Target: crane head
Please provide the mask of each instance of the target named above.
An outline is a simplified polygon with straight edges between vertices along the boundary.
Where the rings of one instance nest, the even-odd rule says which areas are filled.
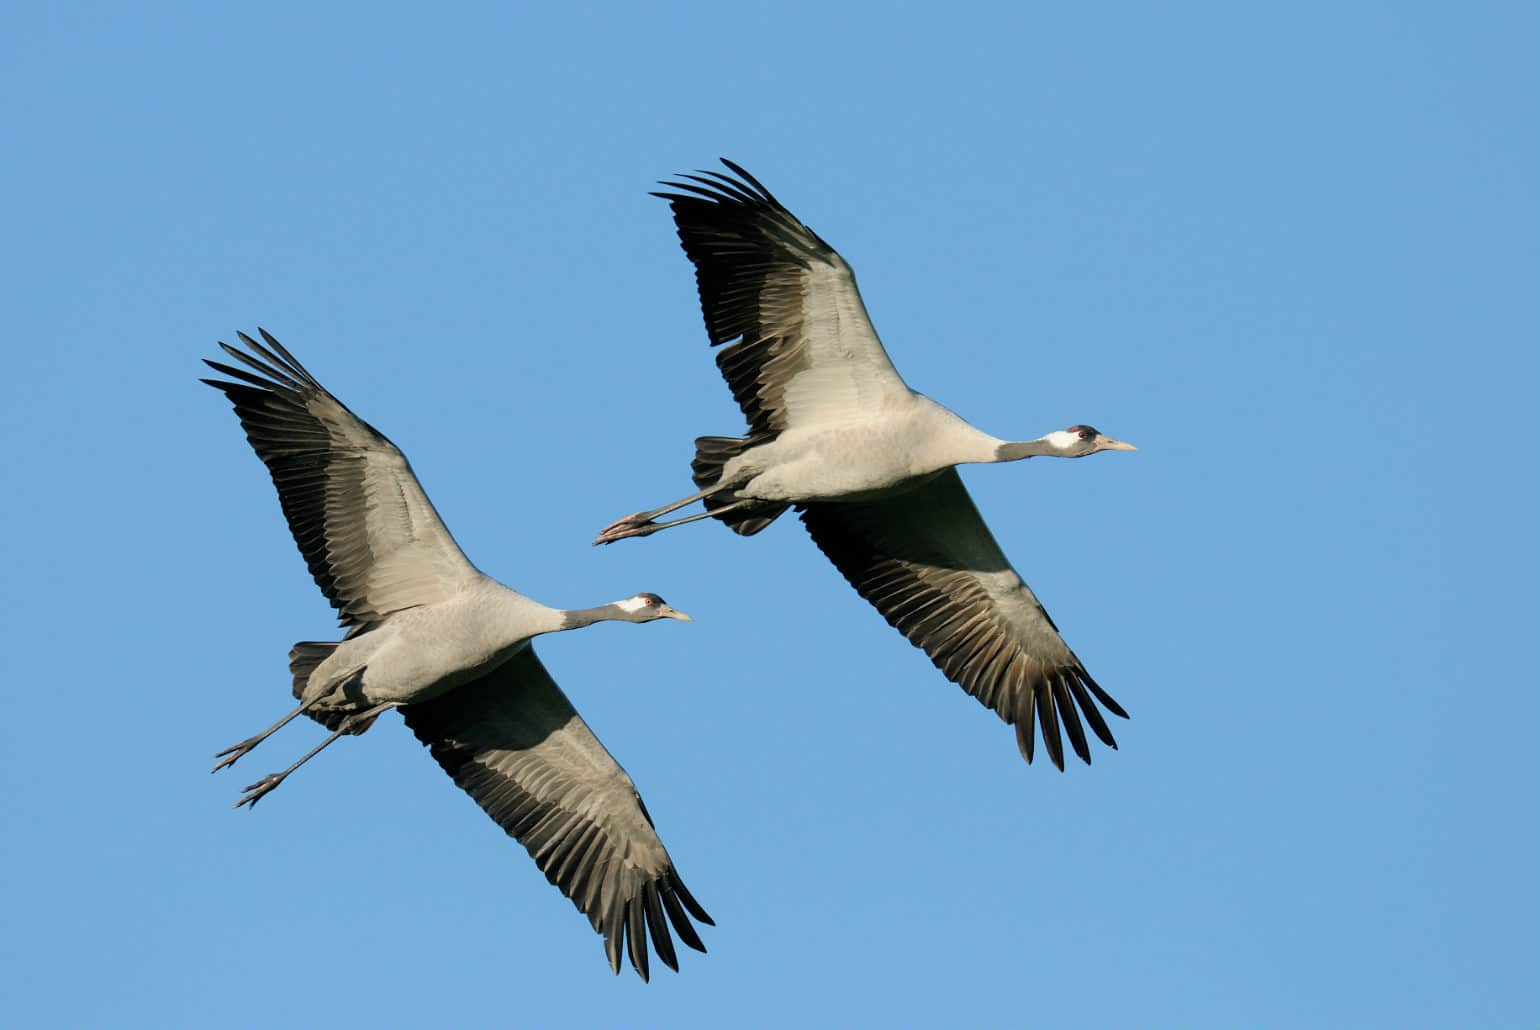
[[[1049,434],[1044,439],[1060,457],[1081,457],[1106,450],[1133,451],[1137,449],[1133,445],[1108,437],[1089,425],[1078,424]]]
[[[648,592],[643,592],[615,603],[614,607],[622,611],[622,620],[640,623],[666,618],[682,621],[693,621],[690,616],[672,607],[657,594]]]

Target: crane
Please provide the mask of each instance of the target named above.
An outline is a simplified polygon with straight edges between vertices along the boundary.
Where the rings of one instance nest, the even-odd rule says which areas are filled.
[[[678,875],[633,782],[586,725],[530,646],[535,636],[609,622],[691,621],[652,592],[595,607],[571,610],[547,607],[498,583],[471,565],[441,520],[400,450],[324,388],[273,336],[260,329],[262,343],[240,333],[245,350],[219,343],[224,352],[247,368],[205,359],[224,379],[203,379],[229,398],[252,446],[271,474],[289,527],[315,580],[348,629],[341,642],[297,642],[289,655],[296,707],[273,726],[219,753],[214,771],[227,768],[301,713],[325,725],[332,733],[291,766],[249,785],[235,807],[253,806],[308,760],[344,735],[359,735],[393,707],[450,777],[504,830],[523,844],[547,878],[589,918],[617,975],[623,947],[644,982],[649,976],[648,940],[666,966],[679,968],[668,925],[694,950],[706,950],[689,918],[715,925]]]
[[[1097,704],[1121,718],[1128,715],[1090,676],[1035,596],[1012,567],[971,500],[954,466],[1136,449],[1087,425],[1074,425],[1028,441],[1006,441],[984,433],[938,403],[910,389],[896,370],[870,322],[850,265],[741,166],[723,158],[728,173],[705,171],[662,182],[683,250],[693,264],[706,328],[720,370],[749,424],[745,437],[700,436],[691,469],[698,491],[662,507],[625,516],[600,531],[596,545],[641,537],[704,518],[715,518],[743,537],[758,533],[793,505],[814,541],[856,591],[953,681],[1015,728],[1018,749],[1029,764],[1035,755],[1034,716],[1050,761],[1064,770],[1063,735],[1087,765],[1092,758],[1081,716],[1104,745],[1117,744]],[[698,501],[705,510],[661,523],[656,519]]]

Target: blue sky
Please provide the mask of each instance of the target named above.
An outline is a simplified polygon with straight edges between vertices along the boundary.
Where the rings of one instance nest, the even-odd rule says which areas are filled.
[[[1540,1014],[1535,645],[1537,618],[1537,18],[1532,4],[1077,5],[666,5],[403,6],[9,5],[0,19],[6,374],[3,426],[6,710],[0,728],[6,910],[0,1005],[16,1025],[645,1026],[1530,1026]],[[606,626],[541,645],[546,664],[639,785],[682,874],[719,923],[678,974],[612,978],[586,922],[442,774],[395,717],[325,753],[251,813],[230,811],[242,785],[314,744],[318,728],[291,726],[230,773],[208,775],[213,754],[286,710],[288,645],[334,631],[227,404],[195,381],[216,340],[262,324],[339,395],[401,445],[472,560],[519,591],[570,608],[653,589],[697,618],[693,625]],[[1092,673],[1134,716],[1090,768],[1021,764],[1009,731],[950,684],[849,590],[790,519],[747,541],[707,524],[601,550],[587,543],[612,518],[685,492],[692,437],[742,425],[704,342],[690,271],[651,183],[724,155],[743,163],[854,264],[876,325],[907,381],[996,435],[1024,438],[1083,421],[1140,446],[1138,454],[965,470],[977,504]]]

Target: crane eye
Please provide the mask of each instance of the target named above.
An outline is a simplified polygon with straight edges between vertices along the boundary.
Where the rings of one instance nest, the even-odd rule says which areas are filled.
[[[1096,435],[1094,430],[1093,430],[1088,427],[1079,427],[1078,435],[1081,440],[1090,440]]]

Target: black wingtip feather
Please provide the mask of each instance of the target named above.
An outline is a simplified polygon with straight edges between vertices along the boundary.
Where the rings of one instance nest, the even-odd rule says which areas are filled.
[[[1038,692],[1037,705],[1038,721],[1042,731],[1045,748],[1054,766],[1063,773],[1065,767],[1059,720],[1055,707],[1053,694],[1046,684],[1038,684],[1033,689]]]
[[[300,361],[290,352],[271,334],[264,328],[258,326],[258,332],[274,352],[280,356],[288,367],[311,385],[319,387],[319,384]]]
[[[665,909],[674,927],[675,931],[685,945],[704,954],[707,950],[680,904],[671,885],[659,891]]]
[[[658,884],[649,882],[644,889],[643,898],[648,929],[652,939],[652,945],[660,960],[669,968],[675,972],[679,969],[677,957],[660,902]]]
[[[694,197],[676,194],[665,195],[667,199],[689,203],[699,203],[703,201],[719,204],[726,200],[736,200],[737,198],[725,197],[721,190],[679,181],[668,181],[663,184],[678,190],[683,190],[690,194],[696,194]]]
[[[698,920],[708,925],[715,926],[715,922],[687,888],[676,874],[672,879],[672,885],[679,898],[691,914]]]
[[[625,932],[624,907],[616,904],[611,910],[602,930],[606,955],[614,974],[619,975],[621,966],[621,958]]]
[[[269,388],[276,386],[292,392],[303,392],[311,385],[296,378],[287,371],[277,359],[243,333],[238,333],[239,338],[246,342],[254,353],[249,353],[220,341],[219,345],[226,354],[264,377],[263,385]]]
[[[1035,752],[1035,732],[1034,721],[1036,696],[1029,684],[1023,682],[1025,665],[1025,659],[1018,654],[1007,667],[1007,674],[1011,677],[1006,696],[1013,690],[1017,699],[1017,710],[1014,718],[1018,747],[1027,763],[1032,764]]]
[[[1116,749],[1115,739],[1095,703],[1088,693],[1081,678],[1082,674],[1079,669],[1070,671],[1067,677],[1068,683],[1075,700],[1084,714],[1093,731],[1102,742],[1111,748]]]
[[[1064,731],[1068,736],[1075,753],[1087,765],[1091,764],[1091,756],[1088,742],[1076,708],[1072,700],[1064,675],[1060,674],[1052,685],[1056,703]]]
[[[703,195],[719,200],[728,200],[750,205],[761,202],[761,198],[757,197],[740,183],[719,173],[704,171],[699,174],[686,174],[680,176],[707,188]]]
[[[1081,679],[1101,704],[1111,713],[1125,719],[1131,718],[1128,714],[1107,692],[1096,683],[1082,667],[1078,671]]]
[[[620,972],[621,957],[620,952],[620,931],[614,930],[605,933],[604,944],[606,956],[613,973],[618,976]]]
[[[760,193],[764,200],[778,207],[781,206],[771,192],[750,173],[740,165],[725,157],[719,157],[721,163]]]
[[[714,203],[731,203],[754,207],[763,205],[782,213],[787,213],[784,207],[760,181],[740,165],[722,156],[721,162],[737,179],[714,170],[698,169],[692,173],[679,173],[675,179],[660,180],[659,184],[673,190],[684,190]],[[675,193],[654,192],[650,195],[670,201],[689,201],[695,199]]]
[[[643,981],[648,983],[650,974],[649,955],[645,925],[645,915],[640,897],[628,900],[625,905],[625,923],[628,951],[632,965]]]
[[[1027,764],[1031,765],[1033,761],[1035,745],[1035,729],[1029,720],[1024,722],[1019,720],[1014,727],[1019,752]]]
[[[250,349],[265,359],[274,372],[281,370],[283,374],[291,378],[298,384],[308,384],[311,380],[310,376],[286,350],[266,331],[260,328],[259,333],[270,346],[259,343],[244,333],[237,333]]]
[[[251,389],[265,393],[278,393],[283,396],[290,396],[295,391],[290,386],[264,378],[248,371],[208,359],[203,359],[206,364],[222,374],[238,380],[247,386],[242,386],[232,383],[209,380],[204,381],[228,393],[230,388]]]

